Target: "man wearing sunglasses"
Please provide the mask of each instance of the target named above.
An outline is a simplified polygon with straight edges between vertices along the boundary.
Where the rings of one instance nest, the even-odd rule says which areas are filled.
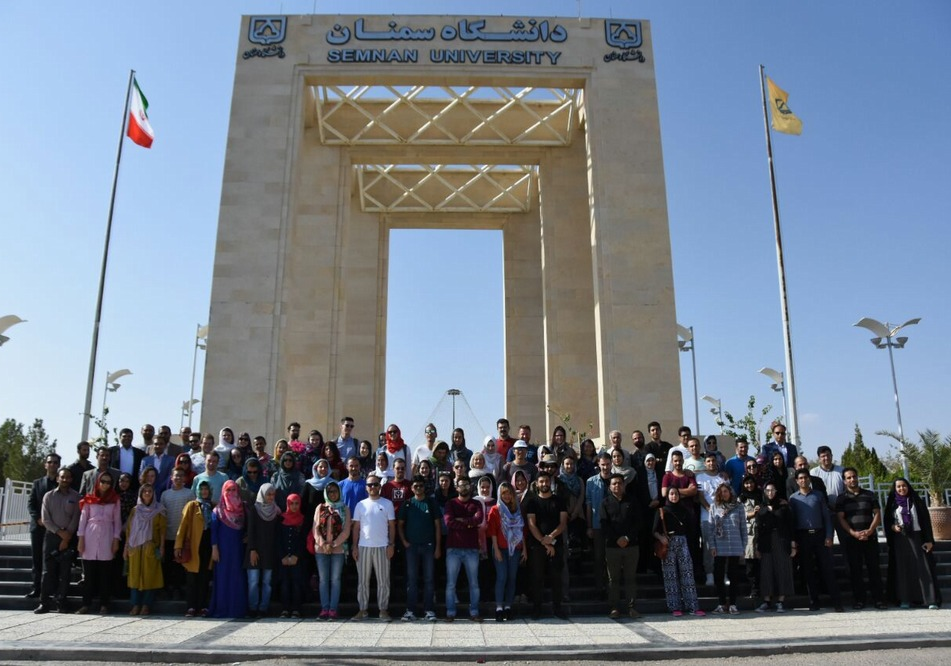
[[[392,503],[381,496],[381,478],[371,473],[366,480],[367,498],[358,503],[353,515],[352,538],[352,555],[357,565],[358,577],[358,587],[357,594],[359,609],[353,620],[362,620],[368,618],[370,578],[374,573],[377,583],[377,598],[379,610],[379,620],[388,622],[391,618],[388,609],[390,589],[390,560],[394,555],[395,532],[395,516]]]

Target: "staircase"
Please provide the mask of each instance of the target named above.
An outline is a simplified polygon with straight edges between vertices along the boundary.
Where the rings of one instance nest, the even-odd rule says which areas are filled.
[[[31,585],[31,559],[29,542],[3,540],[0,544],[0,610],[33,610],[38,604],[38,600],[24,598]],[[609,610],[605,596],[594,588],[592,564],[590,560],[578,557],[570,561],[570,602],[565,606],[573,616],[605,615]],[[638,579],[638,609],[643,613],[658,613],[667,612],[662,581],[654,574],[639,574]],[[946,601],[951,599],[951,542],[937,542],[935,548],[939,586]],[[345,567],[340,611],[344,618],[356,613],[356,572],[351,560]],[[494,570],[491,563],[484,563],[480,570],[482,614],[488,618],[494,616]],[[401,560],[394,565],[392,574],[391,613],[397,618],[405,609],[405,577]],[[838,582],[846,608],[851,607],[851,593],[845,558],[837,544],[834,548],[834,560]],[[165,598],[160,594],[158,602],[153,609],[153,613],[183,616],[186,609],[183,601]],[[438,560],[436,580],[437,614],[441,616],[445,613],[444,603],[445,569],[442,560]],[[70,600],[76,609],[81,604],[80,570],[78,566],[74,569],[73,582],[70,589]],[[308,582],[304,617],[313,617],[320,611],[316,595]],[[467,612],[468,584],[462,571],[457,587],[460,600],[459,612],[463,617]],[[717,605],[713,587],[700,586],[701,607],[708,610]],[[738,581],[741,586],[739,605],[741,610],[750,610],[760,601],[746,598],[749,588],[745,581]],[[808,599],[798,585],[799,594],[787,600],[787,607],[803,608],[808,605]],[[117,600],[112,603],[114,612],[127,612],[130,606],[127,600]],[[881,544],[881,569],[884,584],[887,568],[887,549]],[[516,604],[515,612],[525,617],[531,610],[530,604]],[[281,608],[276,588],[272,600],[272,613]],[[528,571],[520,568],[519,575],[527,583]],[[371,590],[371,609],[374,608],[375,596]]]

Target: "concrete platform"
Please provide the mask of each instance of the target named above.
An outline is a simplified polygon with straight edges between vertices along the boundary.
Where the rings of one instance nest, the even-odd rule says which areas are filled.
[[[852,648],[951,647],[951,611],[918,609],[881,611],[868,609],[843,613],[794,611],[783,614],[746,612],[733,617],[675,618],[668,615],[648,615],[639,620],[584,617],[578,619],[473,623],[459,618],[453,623],[355,621],[321,622],[311,619],[300,621],[271,618],[252,621],[197,619],[163,616],[147,617],[41,614],[19,611],[0,611],[0,660],[33,661],[104,661],[220,663],[266,659],[320,659],[376,658],[402,661],[435,660],[651,660],[748,656],[803,652],[838,652]]]

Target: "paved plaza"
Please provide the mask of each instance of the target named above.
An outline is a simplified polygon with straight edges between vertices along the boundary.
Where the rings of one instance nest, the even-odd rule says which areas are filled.
[[[795,611],[783,614],[747,612],[733,617],[673,618],[667,615],[650,615],[638,620],[613,621],[605,618],[582,617],[565,621],[555,620],[472,623],[464,620],[449,623],[350,621],[330,623],[273,619],[245,621],[161,617],[38,615],[22,611],[0,611],[0,660],[88,660],[219,663],[284,657],[299,659],[364,657],[407,661],[461,658],[492,661],[507,659],[661,659],[768,654],[878,648],[951,646],[951,610],[869,611],[843,613]]]

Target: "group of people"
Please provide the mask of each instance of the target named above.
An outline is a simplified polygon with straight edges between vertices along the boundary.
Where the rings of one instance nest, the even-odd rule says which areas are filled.
[[[677,447],[662,440],[659,422],[632,434],[632,449],[624,449],[620,431],[612,431],[600,451],[589,438],[576,451],[559,425],[547,443],[534,445],[530,426],[520,425],[516,439],[506,418],[497,420],[497,437],[485,437],[481,448],[469,449],[462,428],[453,429],[450,443],[438,439],[435,424],[426,425],[423,444],[411,451],[396,425],[388,426],[375,444],[353,437],[354,419],[343,417],[338,437],[327,440],[315,429],[302,441],[300,423],[291,423],[269,453],[266,438],[222,429],[217,436],[182,430],[182,445],[172,444],[170,428],[144,425],[139,446],[131,429],[122,429],[117,446],[97,448],[93,465],[89,443],[79,443],[76,463],[61,469],[57,453],[46,457],[46,475],[34,482],[30,498],[33,587],[27,596],[40,599],[35,613],[68,612],[67,595],[74,560],[82,558],[82,613],[108,613],[113,596],[129,591],[133,615],[149,615],[159,592],[186,601],[186,617],[257,617],[271,613],[272,597],[280,602],[280,616],[300,618],[309,580],[317,590],[320,620],[338,620],[345,567],[356,570],[357,620],[369,617],[373,578],[379,619],[390,620],[391,568],[405,568],[407,604],[401,619],[436,621],[436,576],[445,582],[445,620],[453,622],[459,613],[481,622],[481,583],[494,578],[495,621],[512,619],[517,598],[529,602],[533,618],[548,606],[556,617],[565,617],[570,587],[569,554],[592,558],[597,591],[606,594],[612,618],[637,617],[637,574],[652,570],[663,578],[668,608],[675,615],[705,615],[698,602],[697,585],[713,585],[719,602],[711,612],[737,614],[740,583],[746,577],[759,612],[786,610],[797,564],[807,585],[811,610],[819,609],[820,581],[837,611],[843,610],[832,567],[831,542],[835,531],[847,554],[855,609],[869,601],[880,608],[920,604],[935,609],[942,603],[934,574],[933,539],[927,507],[905,478],[896,481],[883,512],[874,493],[859,487],[857,470],[835,466],[828,446],[818,448],[819,465],[811,471],[778,422],[759,460],[748,455],[748,443],[739,437],[734,456],[726,460],[712,436],[702,442],[683,426]],[[882,525],[890,548],[888,587],[883,586],[878,566],[878,527]],[[464,605],[458,589],[463,568],[468,583]]]

